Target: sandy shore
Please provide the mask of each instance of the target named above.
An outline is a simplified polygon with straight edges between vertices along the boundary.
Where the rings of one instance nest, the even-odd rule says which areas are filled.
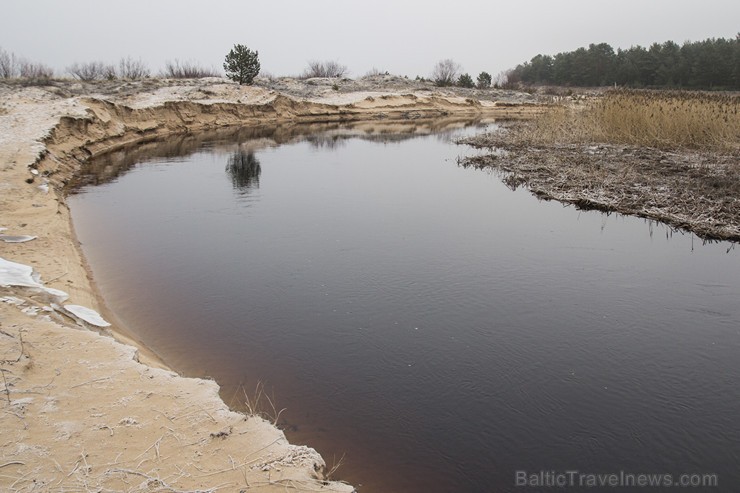
[[[0,491],[287,491],[354,491],[351,485],[326,480],[326,463],[312,448],[289,444],[282,431],[261,418],[233,412],[220,400],[216,382],[178,376],[136,343],[125,327],[117,326],[98,295],[78,246],[65,202],[66,187],[88,158],[122,146],[151,141],[177,133],[205,131],[229,126],[292,122],[369,121],[404,121],[447,116],[507,116],[540,111],[522,94],[502,101],[402,87],[384,91],[377,87],[352,86],[351,90],[337,91],[330,84],[314,83],[302,93],[297,82],[289,86],[290,96],[266,87],[243,87],[215,79],[198,81],[153,81],[102,83],[95,86],[63,81],[46,87],[0,86],[0,229],[0,302]],[[108,327],[91,317],[96,313],[114,324]],[[94,313],[80,312],[79,305]]]

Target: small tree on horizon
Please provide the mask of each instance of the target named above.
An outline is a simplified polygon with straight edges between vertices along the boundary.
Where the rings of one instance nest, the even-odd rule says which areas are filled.
[[[234,46],[226,56],[223,66],[226,73],[226,77],[242,85],[244,84],[251,85],[254,79],[260,72],[260,65],[257,51],[252,51],[244,45],[236,44]]]
[[[468,88],[472,88],[474,87],[474,83],[472,77],[467,73],[461,75],[458,79],[457,84],[459,87]]]
[[[480,89],[486,89],[491,87],[492,81],[492,77],[488,72],[483,71],[478,75],[477,80],[477,87]]]

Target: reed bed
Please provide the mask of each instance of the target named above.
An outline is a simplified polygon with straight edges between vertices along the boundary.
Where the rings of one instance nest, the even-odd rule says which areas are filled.
[[[569,103],[556,106],[535,121],[506,124],[502,130],[465,141],[475,146],[496,149],[492,154],[464,160],[461,165],[500,170],[504,182],[512,187],[525,186],[538,197],[557,200],[586,209],[596,209],[640,216],[660,221],[678,229],[690,231],[706,239],[740,240],[740,98],[738,94],[616,90],[582,104]]]
[[[582,106],[563,104],[555,107],[532,125],[524,136],[527,140],[542,144],[594,142],[652,147],[660,149],[702,149],[737,150],[740,145],[740,94],[675,91],[633,90],[612,90]]]

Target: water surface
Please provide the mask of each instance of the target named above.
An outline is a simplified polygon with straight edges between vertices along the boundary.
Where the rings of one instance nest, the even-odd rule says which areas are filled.
[[[740,483],[740,395],[740,258],[729,243],[710,244],[640,219],[581,211],[506,188],[494,174],[458,167],[456,157],[473,151],[450,141],[475,129],[444,131],[431,135],[383,135],[379,129],[334,129],[302,139],[283,129],[263,129],[234,135],[178,138],[157,149],[118,154],[96,163],[95,183],[70,198],[75,227],[105,299],[121,320],[170,365],[188,375],[213,377],[221,384],[223,398],[237,408],[258,381],[265,382],[284,411],[280,423],[292,442],[314,445],[330,463],[345,454],[340,476],[367,492],[538,491],[515,486],[515,471],[718,473],[721,487],[708,491],[733,491]]]

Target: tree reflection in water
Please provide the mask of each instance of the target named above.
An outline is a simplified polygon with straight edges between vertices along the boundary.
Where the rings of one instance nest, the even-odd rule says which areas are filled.
[[[226,169],[230,176],[233,186],[240,191],[244,192],[248,192],[252,189],[259,188],[259,180],[261,173],[261,167],[259,162],[253,152],[239,149],[230,155],[227,162]]]

